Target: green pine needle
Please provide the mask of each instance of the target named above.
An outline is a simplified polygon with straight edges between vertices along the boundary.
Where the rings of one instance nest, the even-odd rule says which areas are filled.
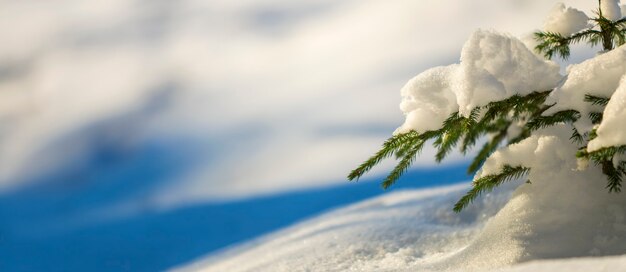
[[[504,165],[500,173],[496,174],[489,175],[478,179],[473,182],[473,188],[456,203],[453,210],[456,212],[459,212],[469,205],[475,199],[484,192],[488,192],[505,182],[518,179],[528,174],[530,170],[530,168],[522,166],[517,166],[513,167],[509,165]]]
[[[610,98],[604,97],[595,96],[588,94],[587,93],[584,97],[584,101],[587,102],[591,103],[593,105],[606,106],[610,100]]]
[[[357,180],[372,168],[376,165],[380,163],[383,159],[387,158],[393,155],[395,151],[401,150],[407,146],[410,146],[420,140],[420,136],[416,131],[411,131],[411,132],[403,134],[396,135],[390,138],[384,143],[382,148],[375,155],[371,157],[366,161],[354,170],[347,176],[350,181]]]
[[[532,120],[527,123],[527,127],[532,131],[551,126],[553,126],[559,123],[572,123],[580,118],[580,113],[575,110],[563,110],[565,111],[560,111],[548,116],[540,116]]]

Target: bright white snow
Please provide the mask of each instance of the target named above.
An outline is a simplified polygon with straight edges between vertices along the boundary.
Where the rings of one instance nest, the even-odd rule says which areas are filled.
[[[568,36],[581,30],[589,26],[588,17],[585,13],[577,9],[571,7],[567,7],[562,3],[557,3],[545,21],[543,29],[544,31],[558,33],[564,36]]]
[[[535,91],[544,91],[552,88],[563,78],[559,73],[560,68],[556,63],[541,59],[527,48],[519,39],[511,36],[493,31],[480,30],[473,33],[463,47],[460,64],[455,64],[445,67],[439,67],[428,70],[420,74],[411,80],[402,88],[401,93],[403,98],[400,107],[407,117],[405,122],[395,133],[405,133],[411,130],[422,132],[440,127],[443,121],[452,113],[458,111],[467,117],[474,108],[485,105],[490,102],[504,99],[517,94],[528,94]]]
[[[402,101],[399,108],[406,114],[406,121],[398,131],[404,133],[412,130],[421,131],[425,131],[438,129],[446,118],[451,114],[459,110],[456,101],[454,93],[452,80],[458,72],[459,65],[454,65],[437,67],[428,70],[418,75],[412,79],[401,89]]]
[[[518,38],[497,32],[480,30],[474,33],[462,48],[461,59],[460,77],[457,82],[458,86],[455,90],[459,107],[459,112],[466,116],[476,107],[485,105],[490,102],[504,99],[517,94],[525,95],[537,91],[544,91],[553,87],[562,77],[559,73],[560,68],[556,63],[542,59],[530,51]]]
[[[620,3],[620,0],[601,0],[601,6],[600,6],[603,16],[611,20],[617,20],[622,18]]]
[[[548,173],[531,184],[523,184],[514,192],[510,202],[511,189],[521,183],[515,182],[481,198],[460,214],[451,212],[452,204],[469,188],[465,184],[438,188],[392,193],[325,214],[263,238],[243,244],[181,268],[181,271],[351,271],[483,271],[505,267],[532,260],[622,254],[626,253],[626,201],[621,195],[607,195],[603,183],[594,182],[597,172],[589,172],[582,175],[570,174],[571,180],[551,181],[556,175]],[[533,269],[564,269],[583,264],[597,264],[587,271],[603,271],[607,267],[618,267],[626,262],[626,257],[616,259],[560,260],[526,264],[501,271],[555,271]],[[558,173],[570,171],[565,166]]]

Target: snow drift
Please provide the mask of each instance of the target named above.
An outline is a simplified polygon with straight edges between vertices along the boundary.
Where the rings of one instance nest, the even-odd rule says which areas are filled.
[[[182,271],[426,271],[483,271],[500,268],[504,271],[614,271],[626,268],[626,256],[608,259],[553,260],[505,268],[519,262],[541,259],[619,254],[624,252],[626,226],[623,197],[615,196],[607,197],[602,185],[576,180],[571,190],[554,195],[557,185],[539,181],[522,185],[510,195],[514,185],[486,195],[459,215],[451,211],[451,204],[461,196],[468,187],[464,184],[432,189],[396,192],[349,206],[301,223],[263,238],[238,246],[178,269]],[[567,270],[581,266],[588,270]]]

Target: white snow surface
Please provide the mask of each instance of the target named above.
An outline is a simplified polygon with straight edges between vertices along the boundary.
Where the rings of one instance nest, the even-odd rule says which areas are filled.
[[[607,194],[599,172],[591,169],[580,172],[571,169],[575,165],[563,164],[549,171],[544,171],[562,162],[560,154],[539,159],[546,166],[531,174],[532,184],[514,182],[480,198],[459,215],[451,211],[452,205],[468,188],[467,184],[453,185],[446,187],[395,192],[330,212],[251,242],[240,245],[177,269],[181,271],[488,271],[495,269],[499,271],[626,271],[626,256],[607,258],[563,259],[590,256],[620,255],[626,253],[626,199],[621,195]],[[545,136],[535,138],[519,144],[537,146],[537,156],[547,155],[542,150],[547,151],[565,144],[550,133],[559,133],[559,129],[544,132]],[[531,262],[544,259],[548,261]]]
[[[581,30],[589,26],[588,17],[585,13],[577,9],[571,7],[567,7],[562,3],[557,3],[545,21],[543,29],[544,31],[558,33],[564,36],[568,36]]]
[[[556,63],[541,59],[527,48],[519,39],[506,34],[488,30],[479,30],[473,33],[462,49],[460,63],[444,67],[438,67],[425,71],[409,81],[401,90],[403,99],[400,105],[401,109],[407,117],[405,123],[397,129],[395,133],[405,133],[412,130],[422,132],[440,127],[442,122],[452,113],[458,111],[467,117],[474,108],[485,105],[490,102],[504,99],[517,94],[528,94],[534,91],[540,91],[551,89],[563,78],[559,73],[560,68]]]
[[[617,20],[621,18],[622,18],[622,16],[620,4],[620,0],[602,0],[601,2],[601,6],[600,6],[603,16],[611,20]]]

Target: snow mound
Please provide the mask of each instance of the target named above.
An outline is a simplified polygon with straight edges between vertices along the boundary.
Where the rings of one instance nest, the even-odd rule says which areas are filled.
[[[493,215],[508,199],[510,192],[504,191],[487,196],[459,216],[451,211],[451,203],[456,199],[468,188],[468,184],[460,184],[441,188],[396,192],[348,206],[301,223],[257,241],[253,241],[185,267],[180,271],[373,271],[396,270],[424,267],[427,262],[438,260],[467,246],[478,233],[485,220]]]
[[[430,189],[392,193],[325,214],[269,236],[212,256],[180,269],[182,271],[447,271],[451,270],[476,271],[504,268],[520,263],[534,260],[591,256],[617,255],[626,253],[626,199],[621,195],[607,194],[599,172],[591,169],[580,172],[572,171],[573,165],[563,161],[569,154],[548,154],[554,147],[568,150],[555,134],[565,133],[565,129],[558,128],[544,132],[542,136],[527,139],[518,145],[532,146],[537,156],[547,156],[536,164],[546,163],[544,170],[557,166],[548,171],[530,173],[531,184],[522,184],[511,194],[511,188],[519,183],[513,183],[484,196],[459,215],[451,211],[452,204],[468,189],[466,184]],[[524,265],[509,271],[536,271],[536,267],[565,268],[569,261],[552,261],[545,263]],[[625,259],[621,258],[611,262],[613,268],[624,263]],[[584,271],[604,271],[600,265]],[[516,148],[512,148],[509,155],[514,156]]]
[[[544,24],[544,31],[557,33],[564,36],[568,36],[581,30],[589,26],[588,20],[590,20],[585,13],[575,8],[567,7],[562,3],[557,3],[547,18]]]
[[[407,117],[405,123],[396,130],[396,134],[414,130],[421,132],[438,128],[445,119],[452,113],[458,111],[466,117],[475,107],[485,105],[490,102],[507,98],[517,94],[528,94],[534,91],[542,91],[553,88],[563,77],[559,74],[560,67],[555,63],[541,59],[526,47],[519,39],[493,31],[477,30],[465,44],[462,51],[460,64],[455,64],[444,67],[438,67],[425,71],[409,81],[401,90],[403,100],[400,107]]]

